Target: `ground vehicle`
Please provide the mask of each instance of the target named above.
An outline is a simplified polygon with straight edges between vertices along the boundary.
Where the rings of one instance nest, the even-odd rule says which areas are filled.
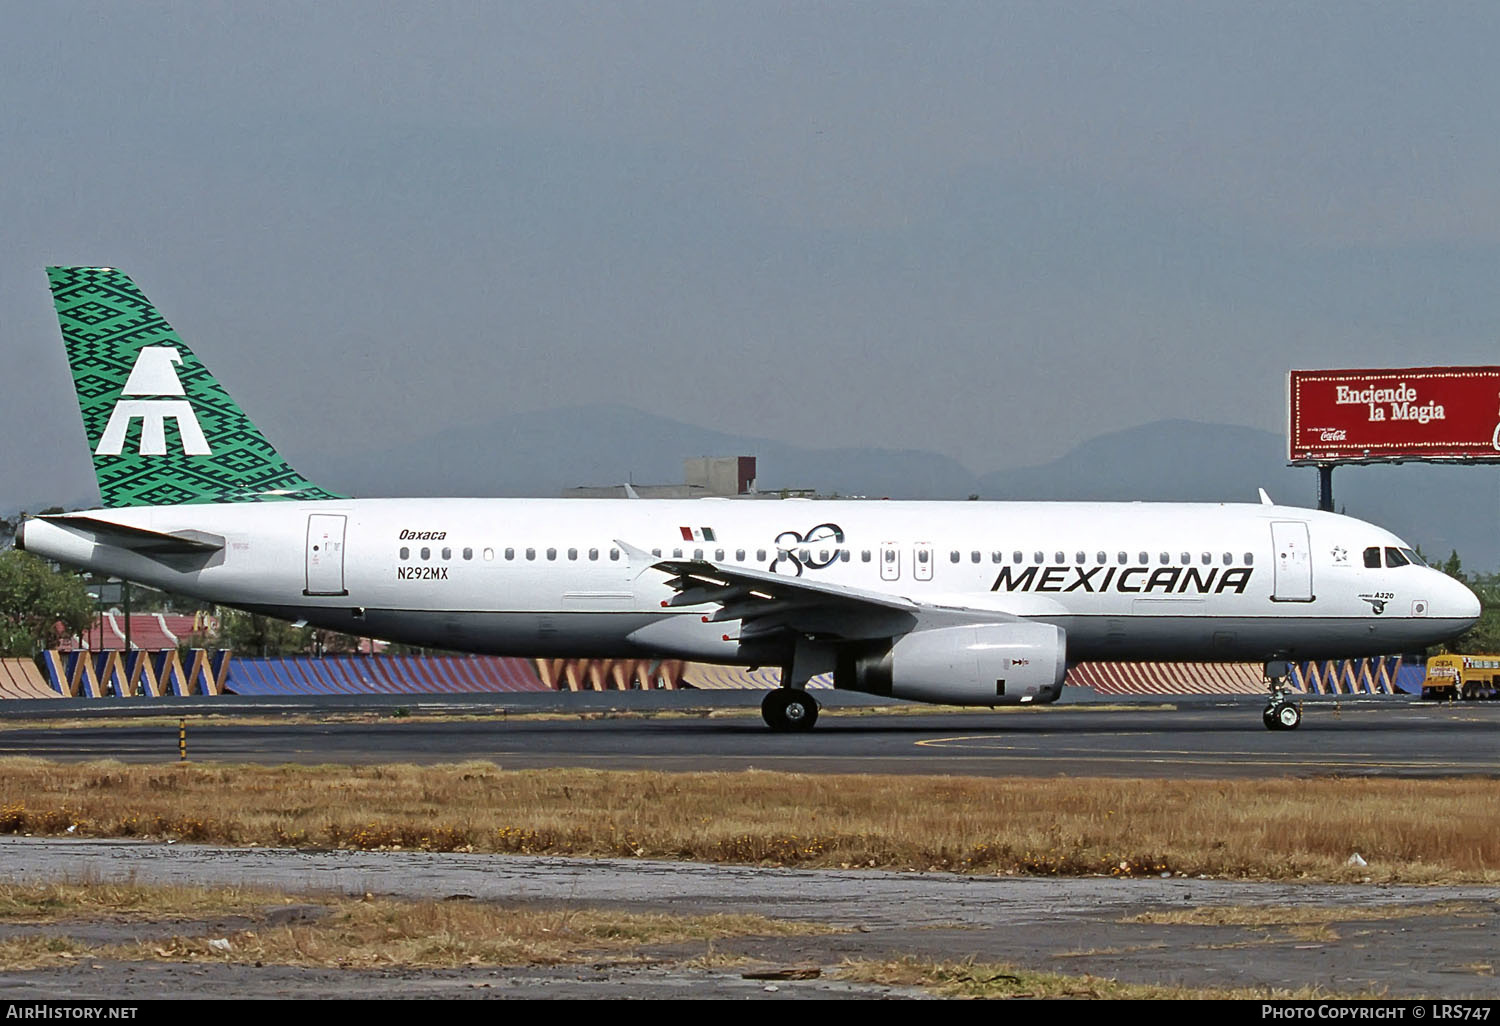
[[[1444,654],[1431,657],[1427,663],[1427,673],[1422,685],[1421,698],[1439,700],[1500,698],[1500,655],[1478,655]]]

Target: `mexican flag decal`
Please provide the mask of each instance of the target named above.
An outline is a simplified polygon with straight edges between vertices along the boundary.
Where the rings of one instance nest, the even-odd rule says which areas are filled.
[[[708,527],[695,528],[684,526],[680,528],[682,540],[687,541],[714,542],[716,538],[712,528]]]

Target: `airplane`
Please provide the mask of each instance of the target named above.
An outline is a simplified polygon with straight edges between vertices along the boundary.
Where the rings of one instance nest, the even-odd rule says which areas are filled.
[[[1263,661],[1269,690],[1263,720],[1268,729],[1296,729],[1303,715],[1289,688],[1288,660],[1367,656],[1416,649],[1459,635],[1479,618],[1480,602],[1465,585],[1425,565],[1412,548],[1388,531],[1348,516],[1272,504],[1262,491],[1260,504],[936,501],[349,498],[315,486],[284,460],[126,274],[113,268],[50,267],[48,275],[99,485],[101,508],[26,519],[15,545],[47,559],[220,604],[337,631],[453,650],[530,657],[650,657],[782,668],[782,682],[762,703],[763,718],[774,731],[810,730],[820,707],[805,687],[813,675],[832,672],[835,688],[924,702],[985,706],[1047,704],[1059,698],[1068,663],[1088,660]]]

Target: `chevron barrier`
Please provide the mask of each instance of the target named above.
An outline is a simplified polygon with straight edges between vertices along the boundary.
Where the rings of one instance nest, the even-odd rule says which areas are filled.
[[[186,652],[186,663],[177,650],[91,652],[84,650],[66,652],[48,651],[42,655],[42,668],[52,689],[61,697],[155,697],[223,694],[231,654],[223,649],[212,653],[201,648]]]
[[[232,657],[228,650],[154,651],[48,651],[37,664],[25,659],[0,660],[0,698],[118,698],[221,695],[420,694],[555,691],[618,691],[640,689],[763,690],[779,686],[780,672],[772,667],[755,669],[673,660],[621,659],[527,659],[497,657],[352,655],[262,658]],[[1266,689],[1259,663],[1164,663],[1093,662],[1070,667],[1065,683],[1105,694],[1132,695],[1215,694],[1260,694]],[[1399,655],[1365,659],[1294,663],[1292,688],[1307,694],[1419,694],[1426,667],[1404,663]],[[809,688],[832,688],[831,674],[812,678]]]

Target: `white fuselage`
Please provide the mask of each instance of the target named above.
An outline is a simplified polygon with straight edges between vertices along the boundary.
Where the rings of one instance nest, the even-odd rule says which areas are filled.
[[[648,555],[772,571],[823,584],[899,596],[930,606],[987,611],[1047,622],[1065,630],[1067,661],[1114,659],[1217,660],[1350,657],[1416,649],[1462,632],[1478,615],[1477,599],[1461,584],[1421,564],[1388,565],[1387,552],[1407,547],[1388,531],[1345,516],[1273,505],[1147,503],[456,499],[367,499],[312,502],[169,506],[97,510],[77,515],[168,535],[194,532],[223,540],[210,557],[160,557],[122,547],[66,516],[26,522],[23,546],[38,555],[176,592],[353,633],[453,649],[523,656],[654,656],[749,665],[786,661],[785,643],[741,643],[735,622],[707,622],[710,605],[663,608],[674,593]]]

